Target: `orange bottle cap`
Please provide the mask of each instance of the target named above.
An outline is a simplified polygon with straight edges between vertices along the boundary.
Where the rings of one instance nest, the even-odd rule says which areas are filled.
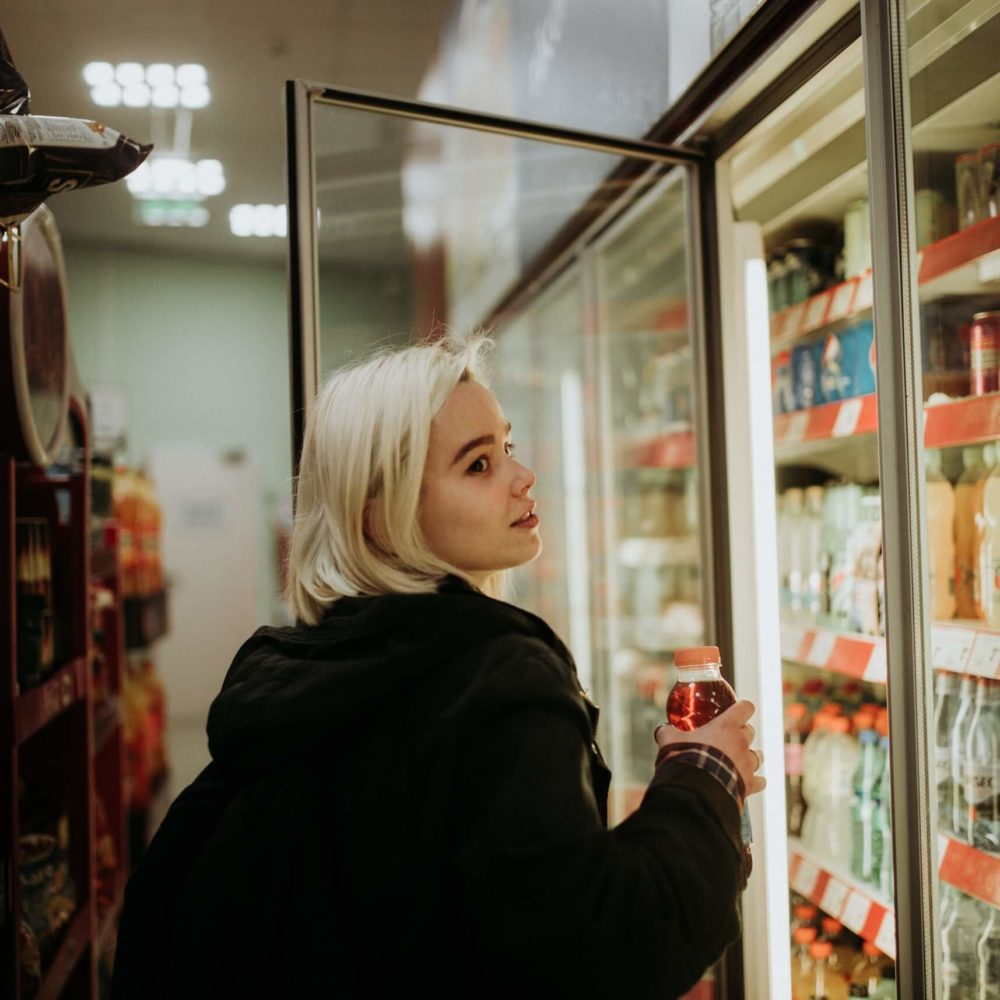
[[[833,946],[831,942],[827,941],[815,941],[810,945],[809,952],[815,958],[826,958],[830,956],[833,950]]]
[[[717,646],[700,646],[679,649],[674,652],[674,662],[676,667],[692,666],[721,663],[720,651]]]
[[[870,957],[875,957],[881,954],[880,950],[873,942],[867,941],[862,942],[862,950],[864,954]]]
[[[797,943],[807,943],[815,941],[817,934],[816,927],[806,926],[796,928],[793,932],[793,940]]]
[[[828,936],[836,936],[842,929],[842,925],[840,921],[835,918],[829,917],[824,917],[821,922],[824,933]]]

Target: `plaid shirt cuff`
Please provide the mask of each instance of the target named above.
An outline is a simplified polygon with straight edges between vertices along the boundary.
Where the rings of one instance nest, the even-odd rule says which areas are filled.
[[[690,742],[674,742],[660,749],[655,762],[656,768],[669,761],[697,767],[707,772],[719,781],[734,799],[738,807],[742,807],[745,796],[745,786],[731,759],[722,751],[706,744]]]

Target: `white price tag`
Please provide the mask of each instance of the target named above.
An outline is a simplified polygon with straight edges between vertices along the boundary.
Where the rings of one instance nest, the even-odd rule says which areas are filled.
[[[878,948],[891,958],[895,959],[896,949],[896,939],[894,915],[891,911],[887,911],[884,916],[876,936],[874,943]]]
[[[840,919],[843,924],[856,933],[860,933],[867,919],[871,904],[870,899],[855,891],[851,891],[843,908]]]
[[[864,309],[871,307],[873,303],[873,287],[872,272],[868,271],[867,273],[861,276],[858,282],[857,291],[853,306],[853,311],[858,312]]]
[[[801,646],[805,631],[802,626],[786,623],[781,625],[780,634],[781,654],[784,659],[796,661],[798,657],[798,652]]]
[[[847,885],[832,876],[828,882],[819,905],[824,912],[834,917],[838,917],[847,897],[849,890]]]
[[[864,674],[864,680],[875,683],[885,683],[887,678],[887,660],[884,640],[872,645],[872,650]]]
[[[975,634],[972,630],[958,627],[936,625],[932,627],[932,667],[958,672],[964,671]]]
[[[815,890],[820,871],[816,866],[803,857],[792,881],[792,887],[797,892],[810,899]]]
[[[1000,675],[1000,634],[988,632],[979,632],[975,637],[968,663],[968,672],[980,676],[994,678]]]
[[[856,282],[848,281],[837,286],[833,292],[830,310],[828,316],[828,322],[843,318],[849,314],[856,287]]]
[[[826,293],[822,293],[808,300],[807,306],[805,323],[807,329],[816,329],[822,325],[826,314],[830,296]]]
[[[809,419],[809,411],[801,410],[792,414],[787,426],[786,433],[784,439],[785,442],[798,442],[804,439]]]
[[[833,437],[843,437],[853,435],[857,427],[863,407],[863,399],[859,397],[854,397],[841,402],[832,433]]]
[[[825,667],[829,659],[836,641],[836,633],[820,629],[816,634],[807,656],[808,664],[819,667]]]
[[[802,323],[803,316],[806,308],[806,302],[802,302],[788,309],[786,313],[784,332],[789,335],[797,332]]]

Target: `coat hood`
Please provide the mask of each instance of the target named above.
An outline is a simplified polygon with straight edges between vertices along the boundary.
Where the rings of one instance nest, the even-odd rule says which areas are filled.
[[[474,646],[504,633],[520,633],[543,641],[568,662],[572,660],[562,643],[541,619],[504,602],[491,599],[456,578],[447,578],[436,593],[339,599],[317,626],[262,627],[239,649],[208,715],[209,752],[221,764],[240,771],[257,771],[300,754],[364,722],[390,700],[418,687],[432,672]]]

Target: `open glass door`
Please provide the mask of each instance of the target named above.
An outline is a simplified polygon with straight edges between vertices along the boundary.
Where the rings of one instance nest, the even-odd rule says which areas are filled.
[[[536,470],[547,554],[517,575],[516,601],[557,627],[577,657],[582,682],[602,708],[600,741],[620,782],[613,795],[619,821],[628,807],[625,783],[642,783],[634,742],[641,737],[652,772],[652,722],[662,720],[675,647],[706,641],[721,643],[707,598],[713,576],[708,518],[699,510],[713,494],[704,472],[713,430],[701,416],[705,375],[698,364],[703,292],[696,275],[700,153],[313,85],[299,81],[288,84],[294,454],[298,455],[307,410],[324,374],[376,345],[484,328],[496,339],[494,388],[511,421],[519,453]],[[647,638],[637,638],[632,627],[641,615]],[[708,982],[697,995],[713,994]]]

